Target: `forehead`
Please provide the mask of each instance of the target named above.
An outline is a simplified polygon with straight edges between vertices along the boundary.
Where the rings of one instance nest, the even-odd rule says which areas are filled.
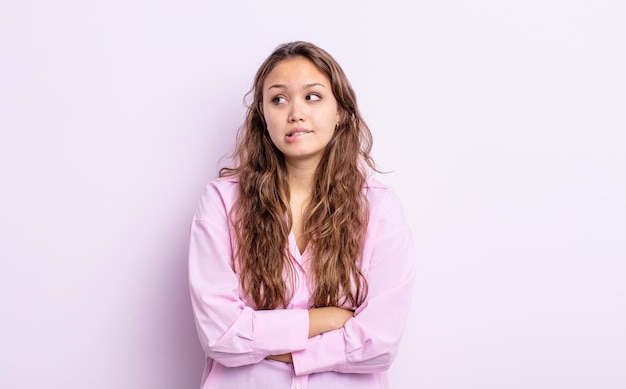
[[[308,59],[304,57],[298,56],[280,61],[270,72],[265,79],[263,86],[264,90],[277,86],[285,88],[293,88],[318,83],[327,87],[331,84],[329,78],[323,73]]]

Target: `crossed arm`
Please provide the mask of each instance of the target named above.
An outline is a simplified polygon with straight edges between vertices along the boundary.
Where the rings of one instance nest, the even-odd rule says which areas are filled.
[[[354,311],[336,307],[321,307],[321,308],[308,309],[309,323],[309,330],[308,337],[310,338],[332,330],[336,330],[342,328],[346,322],[348,320],[354,316]],[[292,363],[292,356],[290,352],[285,354],[273,355],[266,356],[266,358],[288,363]]]
[[[193,223],[190,242],[189,272],[192,302],[201,344],[209,357],[228,367],[233,367],[258,363],[265,359],[270,359],[293,363],[297,375],[329,371],[344,373],[368,373],[388,369],[396,354],[407,315],[412,293],[415,254],[411,234],[400,214],[401,210],[393,198],[378,208],[369,243],[364,248],[364,271],[368,284],[368,295],[365,302],[354,311],[333,307],[306,309],[254,310],[241,301],[239,281],[232,267],[228,221],[221,196],[210,189]]]

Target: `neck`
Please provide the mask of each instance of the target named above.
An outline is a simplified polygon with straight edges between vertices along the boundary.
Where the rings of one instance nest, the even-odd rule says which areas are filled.
[[[292,196],[297,193],[300,194],[307,195],[311,193],[313,189],[313,180],[315,171],[292,169],[289,172],[289,178],[288,178],[290,190]]]
[[[316,165],[290,164],[292,165],[288,165],[288,178],[291,194],[309,195],[313,189],[314,176],[316,171]]]

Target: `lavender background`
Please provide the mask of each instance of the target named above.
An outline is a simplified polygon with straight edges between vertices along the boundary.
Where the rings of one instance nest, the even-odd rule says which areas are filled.
[[[374,155],[381,168],[394,171],[380,179],[397,188],[415,232],[419,255],[415,302],[400,355],[389,373],[393,389],[439,389],[623,389],[626,385],[626,171],[626,3],[618,0],[442,1],[179,1],[32,1],[0,2],[0,328],[0,388],[197,389],[203,363],[188,300],[186,266],[188,225],[203,186],[216,175],[216,164],[232,145],[235,130],[243,120],[242,99],[258,66],[277,44],[296,39],[310,40],[334,54],[349,75],[375,139]]]

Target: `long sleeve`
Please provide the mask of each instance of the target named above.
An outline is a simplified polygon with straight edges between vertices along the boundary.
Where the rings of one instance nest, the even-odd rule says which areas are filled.
[[[328,332],[309,339],[306,349],[292,353],[294,368],[297,375],[304,375],[318,372],[329,371],[344,373],[373,373],[387,370],[396,356],[411,302],[415,272],[415,249],[412,234],[406,221],[402,207],[398,199],[391,189],[381,190],[373,188],[370,196],[371,217],[363,256],[362,269],[367,280],[369,292],[366,301],[355,311],[355,317],[348,320],[342,329]]]
[[[241,297],[239,281],[232,264],[232,249],[231,229],[229,225],[228,212],[235,198],[236,184],[228,181],[216,180],[208,185],[202,197],[191,226],[188,263],[190,289],[192,306],[201,344],[207,356],[228,367],[240,366],[257,363],[269,355],[293,352],[304,349],[308,343],[308,313],[306,309],[274,310],[256,311],[247,306]]]

